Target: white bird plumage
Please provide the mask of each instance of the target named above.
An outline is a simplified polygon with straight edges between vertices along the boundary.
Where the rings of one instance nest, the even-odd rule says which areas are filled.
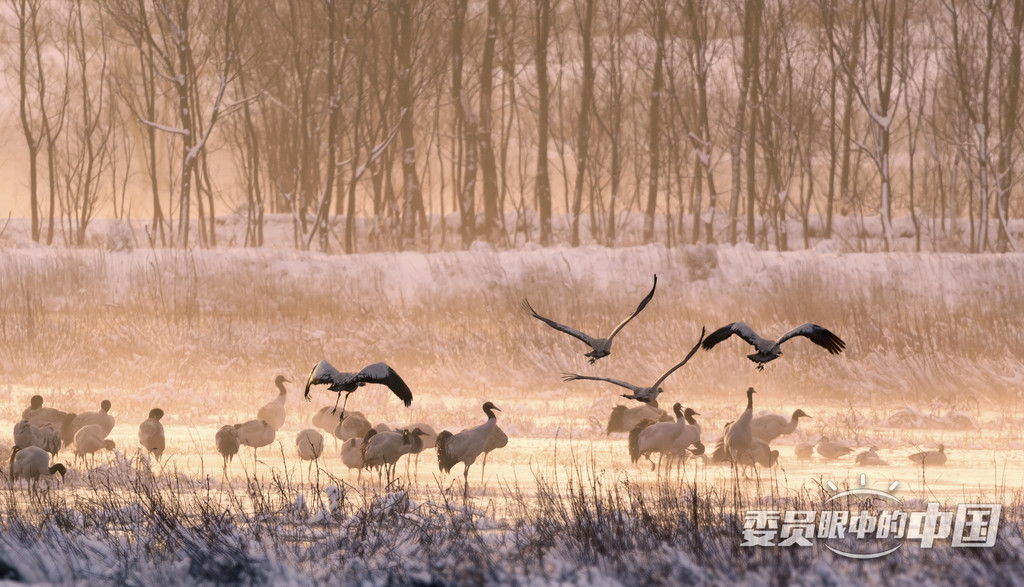
[[[99,411],[93,412],[86,412],[79,414],[73,418],[71,423],[72,431],[72,435],[75,435],[82,427],[95,424],[102,430],[102,434],[101,438],[106,438],[111,432],[115,424],[115,420],[113,416],[108,413],[111,408],[111,402],[105,398],[101,403]]]
[[[733,335],[738,336],[753,346],[757,352],[747,356],[749,360],[756,363],[758,370],[763,370],[765,364],[777,358],[782,354],[780,348],[781,344],[796,336],[803,336],[834,354],[840,354],[845,347],[845,342],[832,332],[816,324],[807,323],[788,332],[777,340],[764,339],[743,322],[733,322],[722,327],[709,334],[703,343],[703,347],[706,351]]]
[[[114,450],[115,446],[115,442],[111,439],[107,439],[103,428],[98,424],[89,424],[82,427],[75,433],[74,442],[74,453],[76,458],[86,460],[91,456],[95,461],[95,453],[101,450]]]
[[[363,466],[367,468],[377,468],[379,473],[382,467],[387,474],[388,483],[392,482],[396,463],[403,456],[413,452],[419,452],[423,450],[423,442],[421,437],[425,434],[418,427],[411,430],[407,429],[381,432],[368,436],[363,445],[362,450]]]
[[[643,455],[650,463],[653,471],[656,463],[649,457],[653,453],[659,453],[659,460],[657,469],[660,476],[661,462],[665,456],[671,456],[677,441],[684,437],[681,442],[686,448],[700,441],[700,429],[693,417],[699,414],[691,408],[683,409],[680,403],[676,403],[672,408],[678,420],[671,422],[656,422],[646,421],[639,424],[630,431],[628,445],[631,460],[635,464]]]
[[[842,442],[832,440],[827,437],[822,437],[816,446],[817,453],[827,460],[834,460],[840,458],[852,452],[853,448]]]
[[[48,423],[40,426],[34,425],[29,421],[24,419],[15,425],[13,433],[15,446],[22,448],[27,448],[33,446],[41,448],[54,457],[57,455],[61,447],[61,438],[59,433]]]
[[[855,463],[860,466],[887,466],[889,463],[883,459],[881,457],[878,453],[878,449],[876,446],[872,446],[867,450],[856,455],[855,459]]]
[[[701,336],[697,343],[689,352],[683,360],[669,369],[650,387],[640,387],[621,380],[609,378],[574,374],[563,374],[563,381],[588,380],[605,381],[630,390],[633,394],[623,394],[622,397],[646,403],[656,399],[664,390],[659,386],[675,371],[685,365],[699,348],[704,337],[705,329],[702,328]]]
[[[947,461],[947,456],[945,452],[945,448],[943,444],[939,444],[936,450],[919,452],[908,456],[908,459],[914,463],[923,467],[932,466],[939,466],[944,465]]]
[[[270,445],[275,439],[276,435],[276,431],[266,420],[255,419],[234,425],[237,431],[237,437],[240,444],[252,447],[254,456],[254,469],[257,461],[256,451],[259,448]]]
[[[753,418],[751,422],[751,429],[754,436],[769,443],[781,435],[793,433],[797,429],[799,417],[812,418],[801,409],[795,410],[790,418],[777,414],[765,414]]]
[[[749,445],[740,454],[734,454],[734,462],[743,467],[752,466],[773,467],[777,463],[779,456],[779,450],[771,449],[769,443],[757,437],[753,437]]]
[[[436,450],[438,457],[439,469],[447,474],[459,462],[464,463],[464,496],[468,495],[468,473],[470,467],[480,455],[486,451],[492,434],[497,427],[497,423],[495,411],[501,411],[492,402],[488,401],[481,406],[488,418],[483,424],[463,430],[455,434],[445,430],[438,434],[436,440]]]
[[[300,431],[296,436],[295,440],[297,453],[301,460],[309,461],[307,468],[307,480],[311,480],[311,469],[314,461],[320,458],[323,453],[324,447],[324,439],[322,434],[317,430],[313,428],[307,428]]]
[[[794,448],[794,455],[801,460],[808,460],[813,457],[814,449],[814,445],[804,442],[797,444]]]
[[[268,422],[276,431],[281,429],[284,425],[286,417],[286,410],[287,390],[283,384],[290,381],[282,375],[278,375],[275,379],[275,385],[279,391],[278,395],[272,400],[261,407],[257,413],[257,418]]]
[[[742,415],[727,428],[723,441],[727,456],[735,463],[739,462],[739,457],[745,453],[752,443],[753,435],[751,424],[753,416],[753,395],[757,392],[751,387],[746,391],[747,399],[747,405]]]
[[[356,469],[359,473],[359,477],[361,477],[361,472],[364,467],[362,452],[362,448],[363,438],[351,438],[344,441],[341,446],[341,453],[342,463],[350,469]]]
[[[41,426],[49,423],[54,429],[59,431],[63,423],[67,413],[58,409],[43,406],[44,400],[41,395],[34,395],[30,400],[30,406],[23,411],[22,418],[28,421],[35,426]]]
[[[423,432],[420,438],[423,447],[410,453],[415,456],[411,458],[415,461],[415,471],[418,476],[418,461],[423,452],[436,447],[436,438],[437,434],[433,426],[424,422],[416,422],[396,429],[397,431],[419,429]]]
[[[657,275],[655,275],[653,285],[650,291],[641,301],[637,308],[616,326],[606,338],[593,337],[583,332],[539,315],[526,298],[522,303],[525,310],[536,319],[540,320],[552,328],[575,337],[589,346],[592,350],[584,355],[590,358],[589,362],[592,364],[597,360],[610,354],[613,339],[623,328],[627,324],[643,310],[653,297],[657,286]]]
[[[318,431],[312,428],[308,428],[300,431],[296,436],[296,449],[299,456],[302,460],[313,460],[317,459],[322,455],[324,446],[324,439],[322,434]]]
[[[616,432],[628,432],[634,428],[641,422],[645,420],[650,420],[654,422],[670,422],[674,419],[664,410],[657,406],[657,399],[631,407],[616,405],[611,412],[606,429],[606,435]]]
[[[163,410],[159,408],[154,408],[150,410],[147,419],[140,424],[138,432],[139,443],[147,452],[152,453],[160,462],[166,446],[165,432],[162,424],[160,421],[164,414]]]
[[[351,411],[343,414],[343,418],[339,420],[334,415],[336,424],[332,433],[338,439],[345,441],[353,438],[362,439],[373,426],[362,412],[356,411]]]
[[[15,446],[12,452],[9,464],[11,486],[17,479],[26,479],[29,483],[30,490],[38,489],[38,482],[39,478],[53,475],[58,472],[63,480],[67,470],[64,465],[59,463],[49,466],[49,454],[41,448],[35,446],[24,448]]]

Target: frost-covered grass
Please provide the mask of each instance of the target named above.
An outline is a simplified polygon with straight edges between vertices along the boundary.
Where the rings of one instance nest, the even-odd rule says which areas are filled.
[[[823,489],[806,489],[783,496],[776,481],[705,484],[675,481],[644,484],[625,472],[610,472],[581,456],[551,478],[538,475],[527,490],[514,481],[502,484],[500,498],[463,500],[459,491],[425,487],[353,485],[324,472],[316,488],[276,476],[269,480],[244,479],[227,488],[210,479],[195,480],[185,475],[154,475],[144,460],[124,460],[33,494],[22,488],[0,490],[0,577],[37,583],[144,584],[192,583],[323,584],[695,584],[743,582],[757,584],[941,584],[956,576],[958,584],[1016,585],[1024,551],[1021,529],[1024,501],[1019,493],[1007,500],[996,546],[984,549],[952,549],[945,541],[925,550],[912,543],[880,561],[857,561],[837,557],[818,543],[808,548],[745,548],[740,545],[745,510],[777,507],[813,509],[827,496]]]
[[[1020,459],[1024,374],[1024,255],[860,253],[825,241],[811,250],[780,253],[739,246],[537,248],[333,255],[284,248],[199,250],[0,248],[0,423],[12,425],[35,392],[49,405],[71,411],[94,410],[103,397],[113,400],[119,454],[132,454],[136,426],[158,405],[175,435],[159,468],[122,457],[92,469],[73,463],[66,484],[33,497],[23,487],[0,489],[0,570],[31,581],[164,584],[168,582],[341,583],[659,583],[940,583],[951,577],[980,584],[1013,584],[1024,553]],[[396,367],[414,391],[408,411],[388,393],[365,389],[352,396],[349,405],[389,424],[422,421],[453,431],[480,423],[482,401],[493,400],[511,440],[508,454],[491,457],[486,491],[474,492],[478,471],[471,470],[470,501],[462,502],[461,471],[432,484],[419,477],[389,488],[357,483],[342,470],[332,443],[313,487],[297,481],[298,464],[251,472],[248,448],[239,456],[224,487],[212,439],[217,426],[254,418],[257,407],[275,396],[274,375],[289,377],[288,421],[278,437],[284,447],[332,395],[316,388],[312,405],[299,398],[308,371],[321,357],[346,370],[383,360]],[[822,435],[846,439],[861,447],[877,444],[891,461],[943,441],[951,452],[949,467],[927,479],[906,468],[889,473],[923,498],[1000,501],[1004,520],[995,549],[965,550],[907,548],[876,563],[842,560],[818,546],[806,549],[740,549],[742,513],[761,504],[814,507],[824,499],[819,479],[833,471],[792,461],[792,446]],[[834,358],[804,339],[787,343],[783,357],[757,372],[737,339],[700,354],[664,383],[663,406],[679,401],[702,412],[706,442],[742,410],[746,386],[757,387],[756,409],[783,412],[802,406],[816,417],[777,445],[784,454],[780,471],[735,489],[722,472],[663,483],[628,463],[622,439],[605,440],[603,426],[621,390],[598,382],[562,382],[563,371],[606,376],[648,385],[695,344],[700,331],[741,319],[769,337],[809,320],[827,326],[847,341],[846,352]],[[606,334],[645,294],[655,273],[659,286],[652,303],[618,336],[611,356],[589,366],[580,343],[524,315],[519,304],[527,296],[538,312],[595,334]],[[556,444],[567,437],[601,447],[596,456],[565,459]],[[850,464],[835,465],[838,482],[851,477]],[[338,487],[336,510],[325,489]],[[437,473],[428,454],[419,465]],[[491,476],[492,465],[515,475]]]
[[[563,383],[560,372],[578,372],[615,377],[646,386],[694,345],[701,330],[742,319],[766,336],[776,336],[808,320],[827,326],[847,341],[846,353],[834,358],[802,338],[787,344],[784,356],[759,374],[745,358],[748,348],[736,338],[698,356],[665,387],[674,397],[729,397],[736,404],[749,384],[778,397],[810,397],[844,403],[870,397],[893,403],[961,403],[968,398],[990,408],[1014,401],[1024,380],[1024,255],[882,254],[759,251],[746,247],[647,247],[374,254],[339,256],[281,250],[172,251],[0,250],[0,386],[34,386],[78,411],[113,393],[121,406],[144,413],[157,398],[169,401],[177,412],[211,416],[237,410],[238,402],[262,399],[280,372],[298,384],[320,357],[349,370],[383,359],[400,371],[426,405],[469,396],[477,406],[486,397],[539,398],[577,394],[615,394],[601,383]],[[527,296],[540,313],[598,335],[606,334],[645,294],[654,273],[660,277],[653,303],[617,337],[613,354],[592,366],[585,363],[582,344],[524,315],[519,302]]]

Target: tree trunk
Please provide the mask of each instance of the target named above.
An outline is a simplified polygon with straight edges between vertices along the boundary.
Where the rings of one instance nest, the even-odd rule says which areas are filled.
[[[398,106],[401,114],[399,129],[402,146],[402,156],[403,192],[400,220],[399,249],[404,249],[407,242],[418,245],[420,227],[418,220],[423,208],[421,189],[416,165],[417,161],[415,133],[415,96],[413,90],[413,66],[412,55],[414,20],[412,0],[397,0],[396,5],[399,35],[397,53],[398,62],[397,93]]]
[[[581,212],[583,192],[586,174],[590,156],[589,152],[590,134],[590,117],[593,99],[595,78],[593,59],[592,28],[594,8],[594,0],[584,0],[584,11],[580,31],[580,36],[583,47],[583,68],[581,96],[576,141],[576,176],[574,187],[572,210],[573,215],[571,241],[574,247],[580,245],[579,230],[579,220]]]
[[[660,167],[660,129],[661,95],[664,86],[663,75],[665,48],[665,38],[667,30],[667,10],[665,0],[655,0],[655,55],[652,84],[649,96],[648,129],[648,146],[649,166],[646,207],[643,234],[643,242],[651,242],[654,237],[658,195]]]
[[[550,0],[535,0],[535,45],[534,56],[536,68],[538,99],[538,134],[535,189],[540,225],[540,244],[546,246],[550,244],[552,229],[552,206],[548,156],[550,101],[550,94],[547,67],[547,49],[550,32],[550,23],[551,13]]]
[[[480,100],[478,122],[479,155],[482,178],[484,216],[482,230],[484,238],[494,243],[497,237],[499,209],[499,185],[497,165],[493,142],[493,123],[492,108],[495,50],[498,34],[498,21],[500,14],[500,0],[487,0],[487,26],[480,71]]]

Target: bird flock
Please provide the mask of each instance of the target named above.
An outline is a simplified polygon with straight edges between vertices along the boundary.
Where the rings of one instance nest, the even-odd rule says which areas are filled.
[[[658,406],[664,382],[693,359],[700,348],[709,351],[734,335],[750,344],[755,352],[746,356],[760,371],[782,355],[781,345],[802,336],[836,356],[845,350],[845,341],[829,330],[811,322],[791,329],[776,340],[763,338],[744,322],[736,321],[707,334],[703,327],[694,347],[649,386],[639,386],[617,378],[563,372],[562,381],[593,381],[610,383],[629,391],[621,396],[638,404],[613,406],[605,434],[626,433],[628,453],[633,464],[644,458],[659,475],[698,457],[706,463],[727,463],[739,470],[777,465],[780,453],[769,445],[778,437],[795,432],[801,418],[812,418],[800,408],[788,416],[776,414],[753,415],[755,388],[746,389],[746,408],[725,426],[710,455],[706,454],[698,412],[675,401],[671,414]],[[394,428],[382,423],[372,424],[363,412],[346,410],[351,394],[368,385],[387,387],[407,408],[413,401],[413,392],[396,370],[384,362],[372,363],[355,372],[342,372],[323,359],[310,370],[302,395],[309,402],[313,386],[323,386],[337,395],[335,404],[322,406],[311,418],[312,427],[303,428],[295,436],[295,450],[301,460],[307,462],[307,477],[312,476],[312,467],[325,455],[324,433],[332,435],[344,465],[362,475],[363,469],[377,470],[378,482],[392,483],[397,478],[397,463],[406,455],[406,468],[412,459],[418,472],[419,457],[427,448],[435,451],[439,470],[448,474],[457,464],[463,464],[463,494],[468,497],[470,467],[480,460],[482,482],[488,453],[508,445],[508,435],[498,426],[497,415],[502,410],[490,401],[483,402],[484,422],[456,432],[443,430],[439,433],[425,421]],[[108,438],[115,425],[110,400],[103,399],[97,412],[69,413],[44,405],[42,396],[34,395],[13,430],[14,445],[10,458],[10,480],[27,479],[30,490],[36,490],[40,479],[67,474],[67,465],[55,461],[61,449],[72,449],[76,463],[95,464],[99,452],[115,450],[115,442]],[[220,426],[212,442],[223,459],[224,478],[228,478],[228,466],[244,445],[253,449],[253,470],[258,464],[257,451],[274,443],[287,418],[287,376],[276,376],[277,396],[257,410],[255,419]],[[591,350],[584,355],[591,365],[612,354],[612,341],[652,302],[659,281],[655,274],[652,287],[633,310],[603,339],[540,315],[526,298],[521,307],[532,317],[585,343]],[[154,407],[138,428],[139,446],[160,463],[167,447],[160,408]],[[838,459],[854,451],[848,444],[822,437],[816,445],[802,443],[793,450],[798,460],[811,458],[815,450],[824,459]],[[936,450],[909,454],[909,461],[924,468],[946,464],[945,446],[939,445]],[[875,446],[854,456],[859,465],[886,465]]]

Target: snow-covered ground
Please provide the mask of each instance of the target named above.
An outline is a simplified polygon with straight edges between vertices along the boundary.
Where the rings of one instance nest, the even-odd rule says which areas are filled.
[[[70,470],[65,484],[33,498],[21,487],[0,492],[0,575],[47,582],[243,581],[302,584],[312,582],[463,582],[608,584],[732,582],[944,583],[952,577],[978,584],[1013,584],[1024,550],[1020,532],[1024,437],[1024,254],[862,253],[838,239],[784,254],[745,246],[516,247],[500,251],[479,243],[467,251],[334,254],[289,248],[287,222],[278,221],[272,247],[181,251],[146,248],[108,226],[92,249],[30,246],[12,230],[0,249],[0,427],[12,427],[33,393],[55,407],[81,413],[111,399],[119,457],[107,452],[93,470],[61,453]],[[996,500],[1005,507],[996,547],[990,549],[906,548],[879,563],[841,559],[824,549],[741,549],[743,512],[753,505],[778,503],[814,506],[825,498],[824,481],[852,487],[861,471],[851,459],[797,461],[792,449],[825,435],[862,449],[875,444],[891,466],[866,470],[871,486],[901,481],[900,493],[912,503]],[[742,481],[737,503],[728,469],[689,465],[684,482],[658,483],[654,474],[629,462],[624,434],[605,437],[604,423],[623,389],[598,381],[562,381],[563,372],[605,376],[647,386],[709,331],[737,319],[772,338],[807,320],[829,327],[846,341],[845,353],[833,357],[804,338],[785,343],[783,356],[759,372],[746,358],[749,346],[735,338],[697,355],[663,384],[662,407],[681,402],[698,410],[708,446],[743,409],[745,388],[756,387],[755,410],[788,413],[799,406],[813,415],[793,435],[772,443],[781,453],[779,467]],[[310,404],[300,397],[309,370],[321,357],[348,371],[382,359],[396,368],[414,391],[408,410],[385,389],[361,388],[348,405],[390,425],[419,421],[453,431],[482,422],[484,400],[496,402],[510,446],[491,455],[483,485],[474,465],[467,510],[462,505],[461,466],[442,476],[428,454],[396,493],[345,470],[330,439],[317,488],[300,481],[293,437],[334,394],[314,387]],[[287,376],[289,420],[254,470],[248,449],[232,464],[224,486],[212,434],[223,424],[246,420],[275,395],[273,378]],[[542,314],[597,335],[607,334],[646,294],[656,273],[659,281],[652,303],[618,335],[611,355],[590,366],[582,344],[523,313],[524,297]],[[163,407],[170,439],[166,460],[150,470],[136,458],[136,428],[151,407]],[[922,474],[905,456],[943,443],[950,463]],[[333,516],[319,514],[328,484],[344,488],[346,497]],[[300,493],[309,512],[294,513]]]

